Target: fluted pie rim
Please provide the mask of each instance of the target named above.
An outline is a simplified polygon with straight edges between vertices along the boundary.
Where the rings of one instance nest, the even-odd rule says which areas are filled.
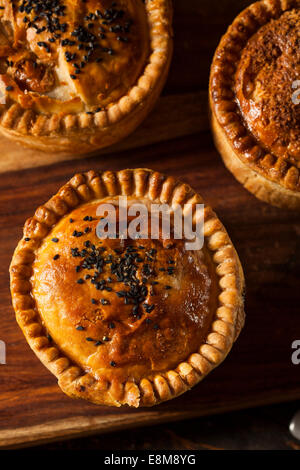
[[[215,53],[211,67],[209,101],[213,116],[224,133],[233,150],[234,154],[248,167],[271,182],[283,187],[287,197],[293,198],[293,191],[297,196],[300,191],[300,170],[296,165],[282,157],[277,156],[267,151],[262,144],[253,135],[244,122],[239,111],[232,88],[235,81],[235,75],[241,54],[249,39],[263,26],[273,19],[277,19],[287,11],[300,7],[300,0],[260,0],[253,3],[238,15],[228,29],[226,33],[222,38]],[[261,199],[271,198],[266,196]],[[278,191],[275,185],[274,190]],[[277,201],[276,205],[281,205]]]
[[[86,153],[114,143],[129,134],[139,123],[144,118],[146,113],[156,101],[166,80],[171,60],[173,49],[173,32],[172,27],[173,9],[171,0],[146,0],[144,3],[148,20],[150,43],[150,49],[148,59],[141,74],[134,85],[129,89],[127,93],[106,108],[93,113],[82,111],[78,113],[44,113],[31,109],[22,108],[20,104],[15,102],[10,105],[0,104],[0,128],[9,132],[11,139],[31,136],[31,141],[20,142],[26,145],[44,150],[51,151],[44,148],[45,142],[41,144],[34,142],[33,138],[48,139],[62,138],[71,139],[80,131],[84,139],[82,151],[79,146],[65,146],[65,142],[56,142],[59,151],[71,150],[78,153]],[[124,129],[119,131],[119,136],[108,139],[108,143],[104,145],[98,143],[94,144],[93,139],[93,134],[103,132],[105,138],[114,132],[115,126],[124,123]],[[92,142],[85,142],[90,138]]]
[[[158,172],[147,169],[129,169],[116,172],[112,171],[97,172],[93,171],[77,174],[66,184],[47,202],[36,210],[34,216],[26,221],[23,231],[23,237],[18,244],[13,256],[10,268],[10,282],[12,299],[17,321],[32,349],[44,365],[57,377],[59,386],[68,396],[82,398],[97,404],[103,404],[116,406],[127,405],[135,407],[144,406],[152,406],[180,395],[199,382],[225,359],[243,326],[245,317],[243,305],[244,279],[242,268],[236,251],[224,227],[210,206],[204,205],[204,236],[207,248],[211,254],[219,282],[218,306],[204,342],[200,344],[197,350],[175,368],[151,377],[145,376],[138,384],[129,378],[126,383],[120,383],[118,390],[106,381],[104,388],[94,376],[75,364],[59,350],[59,346],[50,341],[40,315],[35,305],[30,280],[36,252],[44,239],[61,218],[82,204],[95,200],[99,201],[109,196],[123,195],[147,198],[152,202],[168,203],[173,207],[179,204],[204,204],[203,200],[190,186]]]

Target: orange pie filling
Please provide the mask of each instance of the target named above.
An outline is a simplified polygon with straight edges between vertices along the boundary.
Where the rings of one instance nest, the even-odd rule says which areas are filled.
[[[33,295],[37,308],[51,340],[67,356],[84,370],[93,374],[98,380],[125,381],[129,378],[136,380],[169,370],[188,358],[190,354],[196,352],[207,336],[216,312],[218,299],[218,283],[215,267],[208,250],[187,251],[183,240],[176,239],[171,235],[169,239],[165,240],[160,229],[158,240],[149,238],[150,228],[145,232],[141,231],[138,239],[105,238],[99,239],[96,231],[100,218],[97,214],[97,208],[106,201],[102,199],[101,203],[96,201],[82,205],[60,221],[45,239],[36,254],[31,282]],[[117,223],[121,223],[121,216],[117,211]]]

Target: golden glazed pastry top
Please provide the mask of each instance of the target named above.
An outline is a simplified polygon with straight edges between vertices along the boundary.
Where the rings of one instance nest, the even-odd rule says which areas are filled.
[[[300,192],[300,106],[297,100],[300,80],[300,0],[261,0],[250,5],[236,18],[222,39],[216,51],[211,70],[210,87],[210,100],[213,113],[224,135],[224,139],[237,157],[252,170],[283,189],[281,197],[294,197],[286,191]]]
[[[295,104],[292,99],[294,89],[293,84],[300,76],[300,10],[294,9],[285,13],[278,19],[274,19],[260,29],[249,41],[243,52],[238,66],[236,78],[236,92],[239,105],[246,123],[256,137],[266,149],[278,157],[284,157],[300,168],[300,106]]]
[[[144,377],[166,372],[188,357],[206,337],[217,303],[218,288],[211,258],[206,248],[202,251],[186,251],[183,240],[162,240],[150,240],[146,232],[140,240],[100,239],[95,235],[99,217],[95,215],[100,202],[95,201],[78,208],[59,222],[43,242],[38,252],[33,266],[32,293],[50,336],[65,354],[86,370],[90,370],[103,380],[125,380],[130,377],[137,381]],[[140,204],[144,200],[133,200]]]
[[[0,14],[2,29],[0,50],[1,66],[0,84],[2,93],[7,94],[9,99],[18,103],[25,109],[34,109],[40,112],[79,112],[84,110],[94,112],[116,101],[132,87],[141,73],[149,53],[149,36],[145,6],[141,0],[119,0],[115,2],[108,0],[53,0],[49,1],[35,0],[16,0],[14,1],[1,1],[2,8]]]
[[[151,406],[178,396],[200,381],[225,358],[240,332],[244,322],[243,296],[244,278],[239,259],[226,231],[212,210],[207,205],[201,213],[202,198],[187,185],[148,169],[137,169],[115,172],[90,172],[77,175],[63,187],[25,223],[23,237],[16,248],[10,268],[12,297],[17,320],[29,344],[40,359],[56,376],[63,391],[72,397],[83,398],[97,404],[141,406]],[[137,224],[138,238],[130,236],[124,239],[122,225],[130,229],[137,221],[129,213],[127,221],[119,206],[119,196],[127,195],[128,206],[141,203],[150,210],[152,204],[168,204],[172,215],[181,206],[183,215],[190,213],[194,231],[199,221],[203,220],[204,245],[192,251],[184,238],[179,238],[178,225],[173,224],[167,237],[160,222],[148,211]],[[96,230],[106,212],[98,213],[108,202],[117,209],[109,214],[109,221],[116,221],[116,231],[110,226],[114,238],[105,237]]]

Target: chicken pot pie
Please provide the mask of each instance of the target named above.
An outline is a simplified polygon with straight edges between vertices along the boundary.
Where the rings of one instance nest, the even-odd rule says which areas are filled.
[[[246,188],[260,199],[277,206],[295,209],[300,208],[300,70],[300,0],[264,0],[252,4],[237,17],[221,41],[213,61],[210,80],[210,98],[212,127],[216,145],[227,167]]]
[[[87,153],[117,142],[135,129],[150,111],[159,95],[166,79],[172,54],[172,0],[14,0],[0,0],[0,81],[1,105],[0,130],[3,135],[26,146],[49,152]]]
[[[108,405],[151,406],[178,396],[196,384],[225,359],[244,324],[243,294],[244,278],[239,258],[225,229],[210,207],[204,206],[203,224],[204,238],[203,249],[189,250],[183,240],[175,235],[174,223],[169,237],[164,237],[160,228],[156,238],[150,237],[147,226],[136,238],[117,237],[124,219],[118,203],[119,196],[126,196],[129,208],[136,204],[168,204],[172,211],[179,207],[191,209],[193,224],[199,216],[198,205],[204,202],[189,186],[151,170],[137,169],[117,172],[91,172],[76,175],[26,222],[23,237],[16,249],[10,266],[12,299],[18,322],[30,346],[45,365],[58,379],[59,386],[69,396],[88,400],[94,403]],[[115,238],[99,238],[98,225],[103,218],[99,213],[108,203],[116,206],[115,222],[118,228]]]

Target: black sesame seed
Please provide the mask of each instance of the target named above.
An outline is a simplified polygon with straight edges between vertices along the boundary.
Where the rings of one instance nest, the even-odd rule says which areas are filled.
[[[53,260],[55,260],[59,259],[60,255],[58,254],[56,254],[53,258]]]
[[[52,238],[52,242],[57,243],[59,242],[59,239],[57,238]]]
[[[77,325],[76,330],[80,331],[84,331],[85,328],[82,326],[78,326]]]
[[[117,365],[115,361],[111,361],[110,364],[112,367],[116,367],[116,365]]]

